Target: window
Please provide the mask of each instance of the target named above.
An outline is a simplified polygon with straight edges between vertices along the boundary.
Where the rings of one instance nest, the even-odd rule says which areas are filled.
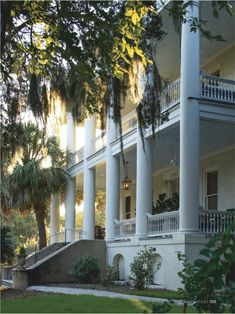
[[[173,197],[176,192],[178,195],[179,191],[179,179],[177,176],[176,178],[169,180],[169,197]]]
[[[131,215],[131,196],[127,196],[125,199],[125,219],[130,219]]]
[[[206,175],[206,209],[213,210],[217,210],[218,206],[218,172],[216,169],[215,171],[207,172]]]

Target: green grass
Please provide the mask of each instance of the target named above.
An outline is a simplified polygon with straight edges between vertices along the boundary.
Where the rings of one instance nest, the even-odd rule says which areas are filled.
[[[158,298],[171,299],[180,300],[181,298],[178,292],[177,291],[163,290],[143,290],[137,291],[133,290],[135,291],[122,292],[124,293],[132,295],[144,296],[149,297],[154,297]]]
[[[152,303],[138,300],[128,300],[113,298],[99,297],[87,295],[83,295],[79,296],[71,295],[53,294],[55,295],[40,296],[36,296],[10,300],[3,300],[1,310],[2,313],[152,313]],[[173,305],[171,313],[182,313],[182,306]],[[190,313],[195,313],[194,309],[191,306],[189,309]]]
[[[179,292],[171,290],[160,289],[156,289],[136,290],[130,290],[130,288],[131,287],[114,285],[106,286],[99,284],[80,284],[82,285],[77,284],[77,288],[97,290],[108,291],[126,294],[143,296],[160,298],[180,300],[181,298]]]

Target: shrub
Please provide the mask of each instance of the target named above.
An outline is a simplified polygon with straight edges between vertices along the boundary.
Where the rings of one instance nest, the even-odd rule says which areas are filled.
[[[103,281],[103,285],[107,286],[112,284],[115,280],[118,280],[118,268],[116,267],[111,266],[107,266],[104,274]]]
[[[14,254],[14,249],[13,240],[10,232],[10,228],[2,225],[1,228],[1,263],[7,265],[12,263],[13,262]]]
[[[225,312],[226,310],[225,304],[228,303],[229,311],[234,312],[235,308],[234,294],[235,290],[235,282],[230,281],[225,290],[225,279],[235,258],[235,238],[233,234],[234,230],[234,226],[230,225],[225,231],[224,233],[212,237],[200,252],[200,255],[205,258],[195,260],[194,264],[192,265],[188,263],[184,255],[180,254],[178,255],[178,259],[183,262],[183,269],[178,273],[185,288],[178,289],[184,301],[184,312],[186,312],[188,300],[196,302],[194,304],[198,312],[221,313]],[[220,289],[224,289],[223,293],[218,293]]]
[[[134,288],[141,290],[147,288],[148,286],[152,281],[152,277],[153,257],[153,248],[149,248],[145,247],[145,248],[139,251],[133,262],[130,266],[132,275],[133,275],[131,278],[133,281]]]
[[[84,257],[80,258],[73,264],[72,269],[69,273],[71,276],[77,279],[78,283],[94,283],[98,281],[98,279],[100,272],[97,259],[94,258],[90,256],[88,257]]]
[[[165,301],[164,303],[160,304],[153,304],[152,309],[152,313],[169,313],[171,309],[172,305],[174,302],[170,300],[171,301]]]

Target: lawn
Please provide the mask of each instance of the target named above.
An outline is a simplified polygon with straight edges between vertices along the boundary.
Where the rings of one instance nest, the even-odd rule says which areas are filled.
[[[113,298],[99,297],[87,295],[83,295],[79,296],[71,295],[53,294],[55,295],[37,296],[29,297],[11,300],[2,300],[1,305],[1,312],[4,313],[152,313],[152,303],[138,300],[128,300]],[[171,313],[182,313],[182,306],[173,305]],[[189,311],[196,313],[194,309],[190,306]]]

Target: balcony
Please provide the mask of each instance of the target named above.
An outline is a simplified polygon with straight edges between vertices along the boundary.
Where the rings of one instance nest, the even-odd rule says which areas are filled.
[[[201,89],[200,98],[203,100],[211,101],[235,106],[235,81],[225,79],[201,73],[200,79],[201,81]],[[180,103],[180,81],[179,79],[174,82],[170,84],[165,88],[161,91],[159,98],[160,98],[161,114],[171,110]],[[124,135],[136,129],[137,123],[137,118],[136,109],[135,109],[122,118],[122,134]],[[106,135],[105,133],[96,137],[95,142],[95,153],[106,147]],[[81,162],[84,158],[84,152],[83,147],[74,153],[74,164]],[[149,111],[146,111],[147,116]]]
[[[223,233],[227,227],[235,222],[235,212],[207,210],[200,210],[199,215],[199,233],[209,235]],[[147,214],[147,234],[148,238],[161,236],[170,235],[179,231],[179,210],[175,211],[158,214],[153,215]],[[130,238],[135,235],[136,219],[132,218],[127,220],[114,221],[115,225],[115,240]]]

